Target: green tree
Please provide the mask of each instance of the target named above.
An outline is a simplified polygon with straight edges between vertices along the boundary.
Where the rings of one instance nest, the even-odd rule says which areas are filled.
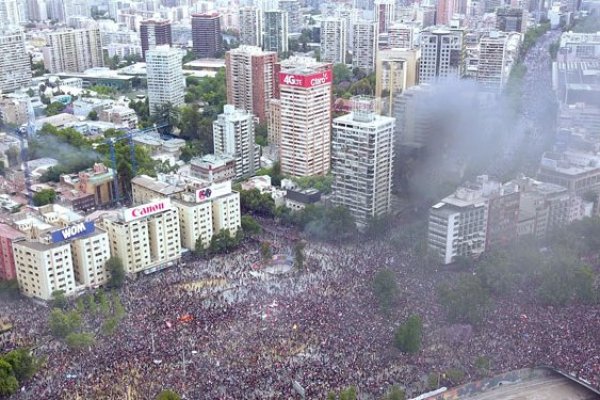
[[[7,362],[11,365],[13,373],[19,382],[21,383],[31,378],[36,372],[38,367],[38,363],[31,353],[29,349],[25,348],[20,348],[11,351],[0,358]]]
[[[54,203],[56,199],[56,192],[52,189],[43,189],[33,195],[33,204],[37,207],[39,207],[45,205]]]
[[[89,333],[73,333],[68,334],[65,340],[66,343],[69,348],[77,350],[81,350],[85,348],[93,346],[95,342],[95,339],[93,335]]]
[[[188,140],[199,139],[200,137],[198,128],[201,122],[202,116],[198,109],[198,107],[194,105],[186,105],[181,108],[178,128],[180,129],[180,134],[181,138]]]
[[[3,359],[0,359],[0,396],[9,396],[13,394],[17,391],[19,387],[19,383],[13,372],[12,367],[9,362]]]
[[[59,309],[55,308],[51,311],[49,319],[50,328],[52,335],[58,338],[64,338],[76,330],[80,328],[81,324],[81,316],[78,312],[74,310],[66,313]]]
[[[261,254],[263,261],[267,261],[272,259],[273,254],[272,253],[272,248],[270,243],[265,241],[266,242],[262,242],[260,248]]]
[[[399,387],[395,385],[392,385],[382,400],[404,400],[406,399],[406,395],[404,390],[403,390]]]
[[[454,287],[443,285],[439,288],[439,299],[447,314],[448,318],[451,322],[466,322],[472,324],[477,324],[482,321],[490,302],[490,297],[488,291],[483,285],[478,277],[469,274],[462,276]]]
[[[56,290],[51,293],[52,299],[52,307],[61,309],[65,309],[67,305],[67,299],[65,295],[65,291],[63,290]]]
[[[171,390],[163,390],[157,395],[156,400],[181,400],[181,397],[175,392]]]
[[[378,301],[379,304],[384,313],[388,313],[390,308],[394,301],[398,293],[398,288],[395,275],[390,269],[384,269],[376,273],[373,282],[373,292]]]
[[[97,121],[98,119],[98,113],[94,110],[93,110],[88,113],[88,119],[92,121]]]
[[[260,234],[262,230],[261,226],[252,216],[248,215],[242,215],[241,220],[241,225],[243,230],[245,234],[252,236]]]
[[[405,323],[398,327],[395,333],[394,340],[396,347],[402,351],[408,353],[416,353],[421,349],[422,331],[422,322],[420,317],[416,315],[411,315]]]
[[[166,133],[171,133],[174,126],[178,126],[180,115],[179,109],[169,102],[159,105],[152,111],[152,115],[155,122],[160,125],[167,125],[163,132]]]
[[[208,251],[207,246],[203,241],[201,236],[198,236],[195,243],[194,252],[196,256],[201,257],[205,256],[206,255]]]
[[[340,83],[344,81],[348,81],[352,79],[352,71],[344,64],[335,64],[333,68],[333,81],[334,85],[338,85]]]
[[[302,270],[304,269],[305,257],[304,251],[305,247],[305,243],[302,241],[296,241],[294,245],[294,265],[298,270]]]
[[[53,116],[63,112],[66,107],[63,103],[59,102],[51,102],[46,108],[45,112],[47,116]]]
[[[110,274],[110,277],[107,285],[111,288],[119,288],[123,286],[125,279],[125,270],[122,262],[120,258],[116,256],[111,256],[106,262],[105,267]]]
[[[341,391],[340,392],[340,397],[339,395],[340,400],[356,400],[357,398],[357,391],[355,387],[351,386]]]

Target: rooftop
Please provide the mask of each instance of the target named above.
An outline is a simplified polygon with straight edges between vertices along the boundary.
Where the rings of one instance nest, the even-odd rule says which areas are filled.
[[[161,194],[167,196],[173,195],[184,191],[184,188],[164,182],[157,180],[146,175],[140,175],[132,178],[132,183],[143,187],[147,189]]]
[[[10,239],[14,239],[22,237],[24,237],[23,233],[6,224],[0,224],[0,237]]]

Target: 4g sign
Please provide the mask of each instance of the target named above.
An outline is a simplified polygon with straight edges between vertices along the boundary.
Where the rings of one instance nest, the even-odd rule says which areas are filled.
[[[309,75],[305,75],[284,73],[283,72],[279,74],[279,81],[280,85],[283,85],[299,87],[309,88],[332,82],[332,73],[331,69],[326,71],[317,73]]]

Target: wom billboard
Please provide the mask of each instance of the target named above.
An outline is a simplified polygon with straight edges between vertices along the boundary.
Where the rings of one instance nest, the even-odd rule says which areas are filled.
[[[95,231],[95,226],[94,222],[89,221],[87,222],[83,222],[71,225],[65,228],[55,231],[51,232],[51,238],[53,243],[62,242],[62,241],[71,239],[90,234]]]

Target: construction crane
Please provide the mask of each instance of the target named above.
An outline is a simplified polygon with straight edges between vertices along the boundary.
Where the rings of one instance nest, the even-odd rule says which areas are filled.
[[[113,202],[120,202],[121,198],[117,168],[115,144],[121,141],[127,140],[130,148],[130,159],[133,177],[137,174],[137,163],[135,155],[135,147],[133,141],[134,137],[154,131],[158,132],[159,129],[167,127],[167,123],[162,125],[154,126],[144,129],[133,129],[121,136],[108,138],[101,144],[105,144],[109,146],[109,153],[113,174],[114,195]]]

